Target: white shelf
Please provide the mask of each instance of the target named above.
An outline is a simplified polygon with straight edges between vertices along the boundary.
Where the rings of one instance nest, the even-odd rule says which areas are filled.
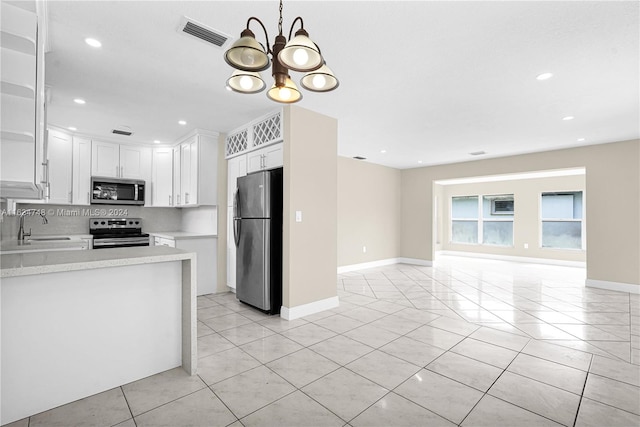
[[[1,6],[1,27],[2,29],[0,38],[2,47],[28,54],[35,55],[36,49],[37,19],[36,15],[18,7],[3,2]]]
[[[2,93],[33,99],[35,99],[36,67],[36,57],[13,50],[2,48],[1,51],[2,64],[1,71],[1,77],[2,83],[1,87]]]
[[[34,138],[34,132],[23,131],[8,129],[2,129],[1,134],[1,138],[3,141],[8,140],[22,142],[33,143],[35,139]]]

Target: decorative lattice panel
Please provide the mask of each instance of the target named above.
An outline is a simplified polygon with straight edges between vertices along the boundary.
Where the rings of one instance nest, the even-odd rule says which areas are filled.
[[[241,131],[227,137],[226,140],[226,156],[230,156],[237,153],[241,152],[247,149],[248,145],[248,133],[246,129]]]
[[[281,128],[281,115],[279,113],[253,125],[253,146],[260,146],[276,140],[282,139]]]

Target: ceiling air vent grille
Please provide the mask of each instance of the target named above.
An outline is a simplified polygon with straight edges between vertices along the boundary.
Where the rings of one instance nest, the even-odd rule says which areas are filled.
[[[209,28],[186,17],[183,17],[180,27],[180,30],[184,33],[188,34],[201,40],[219,47],[224,46],[230,38],[230,36],[216,30]]]
[[[133,133],[130,131],[115,129],[113,129],[112,132],[114,134],[127,136],[131,136]]]
[[[361,156],[354,156],[353,158],[357,160],[366,160],[366,158]]]

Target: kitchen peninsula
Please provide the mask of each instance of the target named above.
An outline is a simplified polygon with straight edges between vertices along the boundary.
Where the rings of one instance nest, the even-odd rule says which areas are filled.
[[[2,374],[1,379],[3,424],[179,366],[191,374],[196,373],[196,257],[194,253],[162,246],[120,248],[104,250],[39,252],[2,255],[0,294],[2,337]]]

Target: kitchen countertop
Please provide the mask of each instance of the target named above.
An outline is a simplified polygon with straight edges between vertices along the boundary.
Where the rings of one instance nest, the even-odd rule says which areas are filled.
[[[163,231],[161,232],[147,232],[149,235],[163,238],[172,239],[187,239],[208,238],[212,237],[217,238],[217,234],[211,233],[197,233],[181,231]]]
[[[12,277],[71,271],[145,264],[161,262],[178,261],[189,259],[195,261],[196,254],[173,248],[162,246],[149,246],[145,247],[129,247],[94,250],[55,251],[47,252],[31,252],[15,254],[3,254],[0,258],[0,278]]]

